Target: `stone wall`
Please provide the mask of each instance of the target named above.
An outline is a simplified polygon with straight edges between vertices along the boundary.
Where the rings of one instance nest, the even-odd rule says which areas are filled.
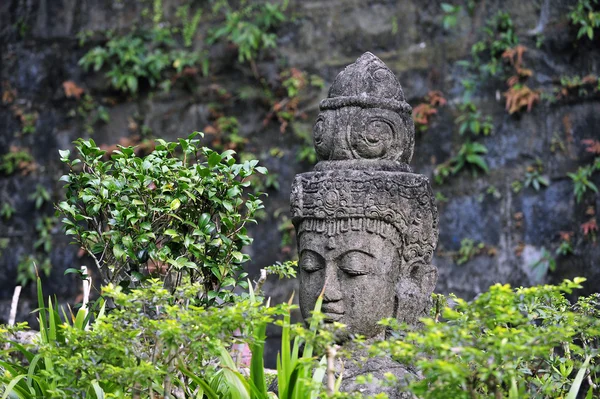
[[[600,196],[587,194],[582,203],[575,203],[572,180],[566,175],[594,158],[584,150],[583,139],[600,139],[600,97],[596,91],[551,102],[542,99],[530,112],[506,113],[502,93],[508,88],[502,78],[478,81],[474,101],[483,113],[492,117],[494,128],[492,135],[477,139],[490,150],[485,157],[491,172],[473,177],[467,170],[432,188],[448,199],[440,204],[440,242],[434,261],[441,273],[436,291],[470,298],[497,282],[525,285],[581,276],[588,277],[585,292],[598,291],[600,249],[592,239],[583,235],[580,225],[594,217],[588,212],[600,209]],[[11,145],[29,149],[38,167],[28,174],[0,175],[0,203],[11,202],[17,212],[10,219],[0,219],[0,236],[10,240],[0,259],[0,322],[6,321],[19,258],[33,251],[36,219],[54,213],[49,202],[38,211],[28,197],[39,183],[50,193],[52,202],[61,200],[59,149],[70,148],[72,140],[85,135],[81,121],[68,115],[76,102],[65,96],[62,83],[70,80],[107,104],[111,122],[96,125],[93,137],[98,144],[115,144],[121,137],[135,135],[130,122],[149,127],[155,136],[171,140],[211,125],[210,103],[215,100],[215,83],[231,92],[254,81],[250,67],[237,63],[235,46],[220,44],[210,47],[211,77],[196,77],[192,85],[174,87],[168,94],[143,87],[139,96],[128,97],[112,91],[102,73],[85,73],[77,62],[94,44],[94,40],[80,48],[76,33],[87,30],[123,32],[140,22],[145,1],[38,0],[7,0],[0,3],[0,77],[4,92],[13,91],[0,106],[0,154],[9,153]],[[300,108],[308,117],[297,124],[310,132],[320,101],[337,72],[368,50],[377,55],[397,74],[410,105],[418,105],[430,90],[442,90],[449,104],[438,109],[427,131],[417,133],[413,170],[432,177],[435,166],[455,154],[465,138],[459,135],[455,123],[465,70],[455,62],[469,58],[471,46],[479,39],[487,20],[501,8],[511,14],[520,43],[526,46],[525,64],[534,72],[527,85],[550,93],[562,76],[600,74],[600,31],[591,39],[576,40],[576,31],[565,16],[576,1],[477,1],[472,17],[463,9],[454,28],[443,30],[440,1],[369,1],[347,0],[308,1],[292,0],[287,12],[293,18],[278,30],[278,48],[259,59],[256,67],[266,81],[277,81],[281,67],[294,67],[322,77],[326,86],[301,98]],[[295,159],[302,141],[288,130],[281,134],[278,123],[263,123],[270,108],[260,101],[229,101],[226,113],[240,120],[240,135],[249,140],[245,150],[252,152],[276,175],[280,190],[268,189],[265,218],[252,231],[256,242],[248,250],[252,257],[251,276],[261,267],[292,256],[296,251],[281,247],[282,232],[278,228],[289,214],[289,192],[293,176],[313,167]],[[57,225],[52,230],[55,239],[51,256],[53,267],[46,289],[64,300],[76,296],[80,287],[74,276],[63,276],[64,269],[85,263]],[[528,167],[539,157],[550,184],[537,191],[527,186],[516,194],[510,186],[514,180],[523,180]],[[464,238],[485,243],[485,251],[463,264],[457,264],[457,253]],[[296,283],[272,279],[266,285],[267,292],[280,300],[288,298]],[[530,266],[543,256],[544,247],[556,257],[556,270],[541,274]],[[573,255],[555,256],[560,231],[573,231]],[[23,128],[17,110],[38,114],[34,133],[17,135]],[[25,318],[33,307],[31,285],[25,291],[19,318]],[[175,10],[184,0],[163,0],[165,19],[174,18]],[[197,40],[220,21],[209,18],[200,25]],[[564,144],[564,150],[550,151],[557,139]],[[270,156],[272,147],[281,149],[277,156]],[[592,180],[600,185],[598,174]]]

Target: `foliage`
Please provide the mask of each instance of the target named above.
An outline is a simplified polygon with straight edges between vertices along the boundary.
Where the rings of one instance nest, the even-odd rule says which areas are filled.
[[[518,43],[518,39],[516,35],[513,22],[508,12],[498,11],[487,23],[484,29],[484,38],[473,45],[471,51],[475,67],[479,69],[482,74],[494,76],[501,70],[502,65],[501,61],[502,55],[507,49],[515,47]]]
[[[275,264],[264,268],[268,274],[274,274],[278,275],[280,279],[285,277],[286,278],[296,278],[296,272],[298,265],[297,261],[287,261],[283,263],[278,262]]]
[[[538,271],[540,277],[544,276],[549,272],[547,271],[554,272],[556,269],[556,261],[551,252],[546,249],[547,248],[542,248],[541,252],[543,252],[541,256],[537,261],[530,265],[531,268]]]
[[[562,231],[560,232],[561,242],[558,248],[556,249],[555,254],[565,256],[573,253],[573,248],[571,242],[574,233],[572,232],[566,232]]]
[[[0,217],[5,218],[3,219],[7,220],[11,219],[16,210],[15,209],[10,202],[3,202],[1,207],[0,208]]]
[[[18,285],[25,286],[30,282],[35,280],[36,276],[42,273],[46,276],[49,276],[52,268],[50,258],[47,257],[39,258],[32,254],[22,257],[17,265],[17,276],[16,281]]]
[[[186,47],[190,47],[199,24],[202,14],[202,9],[198,9],[192,14],[190,14],[189,4],[185,4],[177,9],[176,15],[183,21],[182,34],[184,45]]]
[[[389,353],[399,361],[414,364],[422,371],[424,379],[410,382],[408,389],[422,399],[454,398],[458,399],[489,398],[539,398],[546,397],[576,399],[578,392],[593,398],[597,389],[584,385],[583,381],[598,381],[600,354],[600,296],[581,297],[573,306],[564,296],[580,286],[584,279],[577,278],[572,281],[567,280],[556,286],[549,285],[527,288],[512,289],[509,285],[495,285],[469,303],[453,296],[454,307],[445,307],[442,313],[447,321],[437,323],[432,319],[423,319],[423,329],[393,333],[390,340],[377,343],[371,347],[372,354]],[[396,320],[389,320],[384,324],[394,326]]]
[[[72,235],[77,243],[96,260],[104,284],[117,283],[127,286],[137,286],[150,276],[161,277],[166,287],[174,288],[184,279],[202,284],[201,300],[205,303],[231,300],[231,291],[245,275],[239,274],[242,264],[250,258],[240,251],[253,240],[247,235],[246,224],[254,222],[253,214],[262,207],[262,201],[255,195],[248,193],[249,179],[256,173],[266,173],[266,169],[257,165],[258,161],[253,160],[238,164],[233,156],[235,151],[228,150],[220,154],[205,147],[200,147],[195,133],[174,143],[158,139],[156,149],[144,157],[137,157],[133,147],[121,147],[112,153],[112,160],[105,160],[105,151],[100,150],[92,140],[76,140],[75,145],[80,157],[70,160],[70,151],[60,151],[62,160],[71,171],[60,179],[66,183],[66,200],[59,204],[58,211],[65,216],[63,221],[67,234]]]
[[[581,225],[581,229],[583,233],[586,238],[590,237],[594,243],[596,240],[596,234],[598,230],[597,222],[595,217],[592,217],[586,222]]]
[[[48,254],[50,253],[52,244],[52,229],[54,228],[56,221],[54,218],[48,217],[43,217],[36,222],[36,231],[38,234],[38,239],[34,243],[34,249],[42,249],[42,251]]]
[[[50,298],[45,306],[38,278],[38,300],[40,304],[40,335],[35,353],[32,347],[16,344],[12,334],[25,327],[0,329],[0,343],[10,345],[0,356],[0,380],[5,397],[12,393],[21,398],[108,397],[143,397],[172,396],[190,398],[257,399],[278,398],[272,392],[268,394],[263,361],[266,326],[274,322],[277,317],[283,315],[282,349],[278,369],[278,384],[281,398],[316,398],[326,390],[321,381],[325,373],[324,361],[317,362],[312,352],[324,352],[324,345],[330,345],[333,339],[333,330],[324,327],[320,308],[321,298],[317,303],[309,329],[290,323],[290,305],[265,306],[252,289],[230,306],[205,308],[192,305],[201,288],[198,284],[182,284],[172,293],[163,288],[160,280],[151,280],[145,289],[135,289],[125,294],[121,287],[110,285],[104,287],[103,297],[117,304],[116,309],[106,313],[103,299],[94,310],[85,305],[71,318],[63,311],[63,320]],[[243,376],[229,351],[234,344],[249,344],[252,353],[249,378]]]
[[[470,101],[464,101],[459,106],[460,115],[455,119],[455,123],[459,126],[459,134],[463,135],[468,132],[476,136],[481,134],[485,136],[489,135],[494,127],[490,116],[483,116],[474,103]]]
[[[515,84],[508,89],[504,94],[506,98],[506,110],[511,114],[519,112],[524,108],[526,108],[527,112],[530,112],[535,102],[539,102],[540,98],[539,91],[530,89],[526,84]]]
[[[77,106],[68,113],[69,117],[76,117],[83,123],[85,132],[89,134],[93,134],[95,124],[100,121],[107,124],[110,120],[110,115],[106,107],[99,105],[97,101],[88,93],[84,94],[84,90],[75,85],[75,83],[70,81],[64,81],[63,86],[66,97],[74,97],[77,102]]]
[[[525,107],[529,113],[533,106],[533,104],[540,101],[540,91],[531,89],[523,82],[533,75],[533,71],[523,67],[523,54],[526,52],[527,48],[521,45],[518,45],[513,48],[508,48],[502,53],[502,58],[508,60],[514,69],[514,74],[507,81],[509,88],[503,95],[506,97],[506,110],[511,114],[519,112]]]
[[[589,190],[598,193],[598,188],[590,179],[595,169],[594,165],[588,165],[584,166],[580,166],[575,173],[566,173],[572,180],[574,184],[574,193],[577,203],[581,202],[584,194]]]
[[[443,96],[443,94],[439,91],[430,91],[427,96],[424,97],[425,102],[418,104],[413,110],[413,119],[417,130],[423,132],[427,130],[430,122],[429,118],[437,113],[437,108],[446,105],[447,101]]]
[[[489,170],[487,164],[483,158],[483,155],[487,153],[487,148],[482,144],[475,142],[468,141],[462,144],[458,154],[445,163],[438,166],[434,171],[435,179],[438,184],[442,184],[444,181],[450,174],[455,175],[465,168],[469,167],[475,176],[478,170],[484,171],[486,174]]]
[[[560,76],[560,87],[555,89],[556,99],[567,98],[574,96],[581,97],[587,96],[590,92],[595,93],[600,91],[600,80],[596,75],[590,74],[583,77],[575,75],[576,76]]]
[[[48,348],[58,344],[68,345],[62,327],[72,328],[81,331],[85,331],[90,321],[87,304],[83,305],[78,311],[76,316],[71,313],[71,317],[67,316],[63,309],[64,320],[60,318],[55,300],[48,298],[47,305],[44,301],[39,277],[37,277],[37,286],[38,306],[40,331],[34,344],[24,345],[15,342],[15,336],[28,328],[25,322],[14,327],[0,328],[0,342],[6,351],[0,353],[0,377],[2,398],[17,398],[24,399],[70,397],[59,386],[57,381],[62,374],[55,366],[56,357],[44,352],[44,348]],[[85,397],[92,397],[91,392],[95,392],[95,397],[100,399],[98,382],[94,381],[84,392]],[[102,317],[104,310],[103,302],[99,301],[98,319]]]
[[[151,87],[155,87],[162,80],[164,72],[176,64],[180,70],[184,67],[180,59],[176,57],[176,53],[168,50],[168,46],[172,45],[172,39],[168,36],[164,36],[161,31],[153,30],[149,32],[140,31],[121,36],[111,37],[104,47],[97,46],[84,55],[78,63],[86,70],[93,67],[94,71],[99,71],[104,65],[108,70],[105,77],[110,78],[111,84],[114,88],[125,93],[136,94],[142,80],[147,81]],[[192,64],[200,60],[200,55],[196,53],[196,57],[186,60],[186,64]]]
[[[33,163],[33,158],[30,153],[27,149],[15,147],[11,147],[9,152],[3,155],[0,159],[0,171],[7,175],[10,175],[16,172],[20,172],[26,174],[30,171]]]
[[[548,178],[542,175],[543,171],[543,166],[540,159],[538,159],[535,164],[528,166],[525,175],[524,183],[523,183],[525,187],[531,187],[535,189],[535,191],[539,191],[542,186],[549,186],[549,182]]]
[[[571,10],[568,16],[572,24],[578,27],[579,29],[577,33],[577,40],[586,35],[591,41],[594,37],[594,30],[600,27],[600,13],[598,0],[578,0],[576,5]]]
[[[50,201],[50,195],[44,186],[40,184],[37,184],[36,187],[35,191],[28,196],[28,199],[34,201],[36,210],[38,210],[46,203]]]
[[[250,3],[242,2],[243,6],[238,9],[234,10],[225,2],[218,2],[218,8],[225,11],[225,25],[212,31],[209,37],[209,45],[219,39],[224,38],[228,41],[234,43],[238,48],[238,59],[240,63],[247,62],[253,62],[257,57],[260,51],[276,47],[276,40],[277,36],[270,31],[286,20],[284,12],[287,7],[287,0],[281,4],[275,3]]]
[[[481,242],[475,245],[475,241],[469,238],[465,238],[461,240],[461,244],[458,255],[457,264],[461,265],[467,262],[472,258],[477,255],[485,248],[485,244]]]
[[[462,7],[459,5],[454,5],[447,3],[441,3],[442,12],[443,12],[442,24],[444,29],[448,30],[456,26],[458,19],[458,15],[462,11]]]
[[[36,125],[39,115],[35,112],[31,112],[33,113],[23,113],[20,117],[22,124],[22,128],[21,132],[24,134],[30,134],[35,133],[36,129]]]

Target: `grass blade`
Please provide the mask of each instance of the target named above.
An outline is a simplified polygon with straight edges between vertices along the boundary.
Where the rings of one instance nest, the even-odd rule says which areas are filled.
[[[264,360],[263,360],[265,340],[266,340],[266,323],[257,326],[253,342],[250,349],[252,354],[250,368],[250,379],[256,388],[256,397],[266,397],[267,392],[266,382],[264,372]]]
[[[100,386],[99,385],[97,381],[92,381],[92,386],[94,390],[96,397],[96,399],[104,399],[104,392]]]
[[[583,364],[578,372],[568,393],[566,399],[576,399],[587,370],[592,356],[587,356]]]
[[[26,397],[24,393],[16,387],[18,383],[22,380],[28,376],[26,375],[20,375],[11,380],[11,381],[5,388],[5,392],[3,396],[2,395],[2,399],[7,399],[12,392],[16,393],[19,398],[21,398],[25,399]]]

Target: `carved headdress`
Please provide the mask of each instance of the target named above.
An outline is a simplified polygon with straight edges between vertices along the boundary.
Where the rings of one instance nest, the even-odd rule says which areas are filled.
[[[379,58],[367,52],[338,74],[329,91],[328,98],[322,101],[313,132],[314,142],[319,161],[314,171],[297,175],[293,184],[291,198],[292,219],[299,235],[306,231],[315,231],[332,236],[350,230],[360,230],[378,234],[393,241],[402,253],[402,263],[409,271],[416,265],[429,265],[437,243],[438,227],[438,214],[428,179],[422,175],[412,173],[408,164],[412,158],[414,143],[414,126],[411,115],[411,107],[407,104],[400,84],[392,72]]]

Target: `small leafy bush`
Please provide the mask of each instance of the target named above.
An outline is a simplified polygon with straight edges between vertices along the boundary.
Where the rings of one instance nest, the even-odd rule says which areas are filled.
[[[110,160],[105,160],[105,152],[96,146],[93,140],[78,139],[74,144],[80,158],[70,159],[70,151],[60,151],[62,160],[71,171],[60,179],[66,183],[66,199],[58,205],[66,232],[96,261],[104,285],[112,283],[130,287],[139,286],[149,277],[159,277],[164,281],[165,287],[176,287],[184,279],[203,285],[201,300],[206,303],[231,299],[231,291],[243,278],[240,266],[250,258],[240,251],[252,241],[246,230],[247,223],[255,222],[253,214],[263,207],[261,199],[249,192],[250,178],[257,173],[267,173],[255,160],[237,163],[231,150],[219,153],[199,145],[195,133],[174,143],[158,139],[155,151],[144,157],[137,156],[133,147],[121,147],[113,152]]]
[[[481,134],[485,136],[489,135],[494,127],[490,116],[483,116],[481,112],[473,102],[469,101],[465,101],[458,106],[461,113],[456,119],[455,122],[459,127],[459,131],[460,135],[470,133],[476,136]]]
[[[107,69],[106,76],[110,81],[113,88],[124,93],[136,94],[142,82],[147,82],[151,88],[164,81],[166,71],[175,71],[179,73],[186,67],[190,67],[202,62],[202,70],[205,75],[208,67],[203,52],[185,51],[177,50],[175,42],[168,31],[156,29],[149,31],[137,31],[121,36],[111,37],[104,46],[98,46],[90,50],[80,59],[79,64],[86,70],[100,71],[103,67]]]
[[[600,27],[600,5],[597,0],[578,0],[576,5],[572,9],[568,16],[571,21],[571,23],[579,28],[577,34],[577,40],[586,35],[591,41],[594,37],[594,33],[595,29]]]
[[[484,144],[475,142],[467,141],[462,144],[457,155],[456,155],[444,163],[437,166],[434,172],[435,180],[437,184],[442,184],[451,175],[455,175],[464,169],[470,169],[475,176],[479,170],[487,173],[489,170],[488,165],[483,157],[488,151]]]
[[[589,385],[597,383],[600,371],[600,294],[580,298],[574,305],[564,297],[580,286],[584,279],[578,278],[566,281],[556,286],[547,285],[535,287],[513,289],[508,285],[497,284],[471,302],[452,297],[455,305],[441,310],[446,322],[436,322],[434,318],[423,320],[423,329],[406,332],[396,331],[390,340],[377,343],[370,348],[373,354],[389,353],[399,361],[415,365],[422,371],[424,379],[410,382],[408,389],[420,398],[427,399],[451,398],[455,399],[494,398],[524,399],[529,398],[559,398],[575,399],[581,392],[587,398],[596,397],[599,388]],[[396,320],[389,320],[384,324],[393,326]]]
[[[271,31],[286,19],[284,12],[287,7],[287,0],[283,4],[271,3],[252,3],[243,1],[243,6],[234,11],[228,4],[218,3],[225,12],[225,25],[212,31],[209,40],[209,44],[223,38],[230,42],[234,43],[238,48],[238,58],[240,63],[255,61],[260,51],[266,49],[276,47],[276,34]]]
[[[319,362],[313,353],[323,352],[326,345],[332,345],[334,332],[324,326],[320,308],[322,298],[318,301],[309,329],[290,323],[290,304],[271,307],[251,289],[229,306],[208,308],[192,305],[203,288],[198,284],[182,284],[173,292],[164,289],[160,280],[150,280],[147,287],[126,292],[119,286],[109,285],[103,288],[103,297],[117,303],[117,308],[107,312],[103,299],[92,309],[84,306],[74,315],[60,317],[58,309],[52,300],[44,301],[38,278],[39,315],[41,330],[34,346],[17,344],[14,336],[27,326],[0,327],[0,343],[5,350],[0,353],[0,393],[2,397],[35,398],[114,398],[133,397],[148,398],[163,397],[223,399],[257,399],[278,398],[274,393],[268,392],[263,357],[267,325],[282,317],[277,323],[282,326],[282,346],[278,362],[278,385],[281,398],[316,399],[326,392],[322,381],[326,371],[324,358]],[[249,377],[242,376],[239,360],[234,360],[234,345],[247,344],[252,352]]]
[[[596,185],[590,180],[593,173],[596,169],[594,165],[587,165],[579,167],[575,173],[569,173],[567,174],[572,180],[574,184],[574,193],[577,203],[581,202],[584,195],[588,190],[593,192],[598,193],[598,189]]]

